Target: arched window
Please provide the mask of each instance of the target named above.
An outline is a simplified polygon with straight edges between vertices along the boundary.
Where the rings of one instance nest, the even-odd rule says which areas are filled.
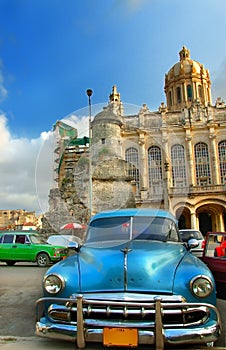
[[[184,148],[182,145],[178,144],[175,145],[171,147],[171,160],[172,170],[173,186],[185,186],[187,181],[186,180],[186,174],[185,155]]]
[[[161,162],[162,164],[161,157],[161,149],[157,146],[153,146],[149,148],[148,153],[148,162],[149,178],[149,182],[150,192],[153,194],[161,194],[162,192],[162,167]]]
[[[192,89],[191,85],[187,85],[187,97],[189,101],[192,101]]]
[[[208,147],[206,143],[200,142],[195,145],[195,161],[196,173],[196,177],[197,185],[199,185],[203,186],[211,184],[210,165],[209,160],[209,156]]]
[[[220,164],[220,169],[221,183],[224,184],[226,183],[226,140],[219,142],[218,147],[219,160]]]
[[[133,147],[129,148],[128,148],[125,153],[125,159],[127,163],[127,175],[133,178],[133,179],[136,183],[136,186],[138,190],[139,188],[139,180],[140,182],[139,175],[139,164],[138,151]]]
[[[177,102],[180,103],[181,103],[181,88],[179,87],[178,86],[176,90],[177,96]]]

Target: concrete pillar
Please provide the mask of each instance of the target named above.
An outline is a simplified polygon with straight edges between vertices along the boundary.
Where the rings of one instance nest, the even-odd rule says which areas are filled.
[[[183,84],[183,88],[184,102],[186,103],[188,99],[187,96],[187,91],[185,81]]]
[[[196,99],[197,99],[197,87],[195,82],[192,83],[193,87],[193,98]]]
[[[148,157],[146,155],[145,148],[145,144],[143,140],[141,139],[139,140],[140,148],[140,174],[144,175],[143,176],[142,180],[141,187],[146,188],[148,188],[148,166],[147,161]]]
[[[191,212],[191,229],[197,229],[197,225],[196,214],[195,212]]]
[[[189,185],[195,185],[195,171],[193,155],[192,148],[192,141],[191,143],[192,138],[190,134],[190,129],[187,129],[186,132],[186,150],[188,165],[188,169],[186,169],[187,171]]]
[[[212,179],[212,183],[215,185],[217,185],[221,183],[220,181],[219,166],[219,160],[217,150],[216,140],[216,136],[213,128],[210,128],[209,132],[210,144],[211,149],[210,150],[210,162]]]
[[[177,104],[176,88],[177,87],[173,87],[173,106],[175,107]]]
[[[217,216],[218,224],[217,230],[221,232],[224,232],[226,228],[224,226],[224,222],[223,213],[220,213],[218,217]]]

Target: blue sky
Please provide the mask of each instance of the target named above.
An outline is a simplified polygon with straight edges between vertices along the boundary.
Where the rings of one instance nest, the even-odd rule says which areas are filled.
[[[140,105],[146,102],[151,110],[156,109],[164,99],[164,76],[172,65],[179,60],[179,52],[183,44],[190,49],[192,58],[201,62],[210,70],[212,81],[226,58],[225,36],[226,32],[226,0],[192,0],[186,3],[180,0],[79,0],[0,0],[0,52],[2,85],[7,95],[1,98],[0,109],[6,114],[10,131],[17,136],[38,137],[40,132],[50,130],[55,122],[70,113],[87,105],[86,89],[90,87],[95,91],[91,103],[101,103],[107,101],[113,85],[116,84],[124,102]]]
[[[226,100],[226,47],[225,43],[226,31],[226,0],[191,0],[187,2],[178,0],[35,0],[0,0],[0,155],[8,153],[7,164],[0,160],[3,175],[0,175],[0,183],[4,182],[4,189],[0,187],[0,194],[2,209],[14,206],[29,210],[38,209],[34,199],[35,193],[31,187],[27,195],[31,200],[20,199],[12,178],[7,184],[8,172],[17,165],[16,146],[18,142],[26,148],[43,143],[55,122],[73,112],[87,107],[88,102],[86,94],[86,88],[93,88],[92,104],[107,103],[113,85],[117,85],[123,102],[140,106],[145,102],[151,110],[157,110],[161,102],[165,102],[164,87],[164,75],[179,59],[179,52],[184,44],[190,50],[192,59],[199,61],[209,70],[212,83],[213,104],[218,96]],[[18,165],[25,171],[30,153],[23,164]],[[34,170],[30,169],[28,176],[31,183]],[[26,186],[20,189],[25,194]],[[34,158],[31,162],[37,165]]]

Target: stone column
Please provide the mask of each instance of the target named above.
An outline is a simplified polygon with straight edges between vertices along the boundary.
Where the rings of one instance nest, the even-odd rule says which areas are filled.
[[[140,137],[139,141],[138,141],[140,148],[140,164],[139,171],[143,176],[143,177],[140,184],[141,187],[148,187],[147,170],[147,164],[145,154],[145,142],[143,137]]]
[[[191,212],[191,229],[197,229],[197,224],[196,213],[195,212]]]
[[[195,101],[197,98],[197,92],[196,83],[194,82],[192,83],[193,87],[193,97]]]
[[[184,94],[183,92],[184,96],[184,102],[186,103],[188,99],[187,96],[187,94],[186,85],[184,81],[183,86],[183,90]]]
[[[142,178],[140,177],[140,190],[142,199],[146,199],[149,186],[148,177],[147,158],[146,153],[145,142],[143,137],[142,136],[139,140],[140,150],[140,165],[139,172],[141,176],[142,173]]]
[[[176,92],[176,88],[173,88],[173,106],[175,107],[177,104],[177,99]]]
[[[210,128],[209,130],[210,148],[211,146],[210,153],[210,162],[212,177],[212,182],[215,186],[216,185],[220,184],[220,179],[219,168],[217,151],[216,138],[216,136],[214,132],[214,128]]]
[[[188,177],[189,185],[195,185],[195,175],[194,162],[192,148],[192,141],[191,143],[192,137],[190,133],[190,129],[186,129],[186,139],[185,137],[186,145],[186,152],[188,159],[187,158],[188,163],[188,167],[187,172]]]

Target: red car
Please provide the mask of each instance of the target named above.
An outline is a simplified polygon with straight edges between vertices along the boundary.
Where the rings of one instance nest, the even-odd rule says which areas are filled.
[[[218,297],[226,299],[226,232],[208,232],[206,237],[205,248],[203,254],[202,259],[212,272],[216,283]]]

